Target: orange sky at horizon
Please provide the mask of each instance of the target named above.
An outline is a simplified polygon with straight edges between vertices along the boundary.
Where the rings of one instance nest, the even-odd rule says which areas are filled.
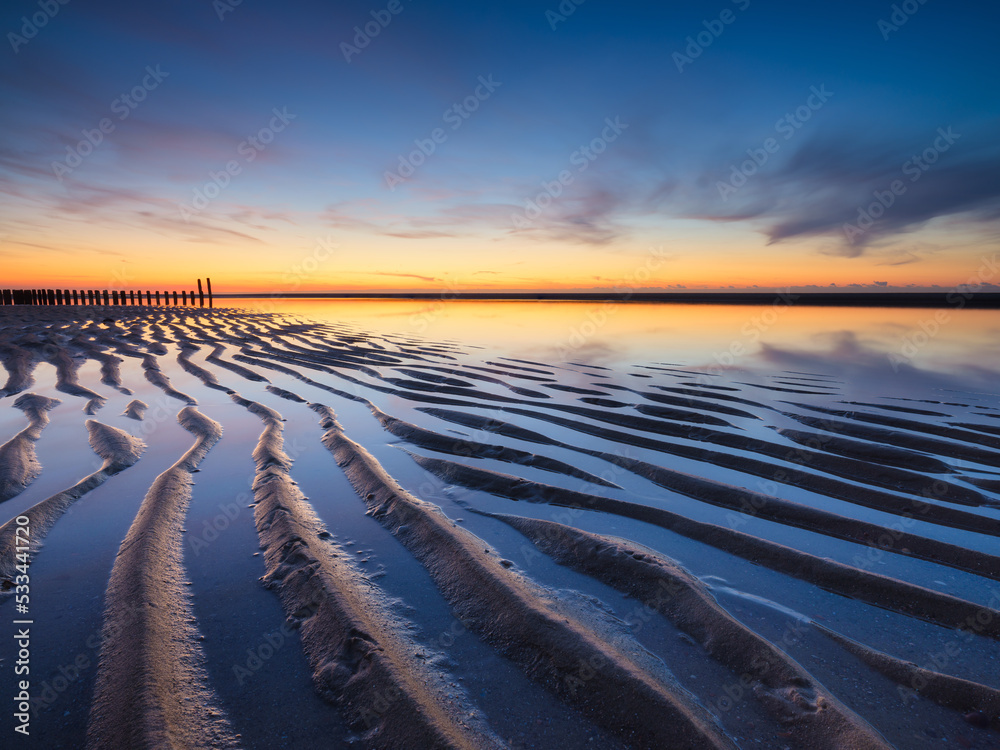
[[[824,253],[824,247],[790,243],[765,246],[760,238],[726,237],[724,244],[702,236],[640,245],[605,247],[472,239],[456,240],[380,240],[373,237],[326,234],[326,240],[292,236],[264,247],[258,242],[184,243],[162,236],[146,238],[98,233],[89,240],[72,242],[53,238],[33,249],[31,243],[0,238],[0,253],[5,258],[2,286],[14,288],[70,288],[191,290],[199,278],[212,278],[215,293],[332,292],[373,293],[505,291],[668,291],[730,289],[739,290],[817,287],[861,290],[884,288],[874,282],[883,280],[891,288],[953,288],[977,279],[997,283],[996,252],[973,240],[943,252],[897,247],[852,258]]]

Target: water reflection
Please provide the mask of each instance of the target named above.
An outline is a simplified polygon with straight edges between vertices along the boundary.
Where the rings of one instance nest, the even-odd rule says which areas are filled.
[[[467,347],[482,347],[487,356],[505,356],[549,362],[579,362],[618,369],[642,363],[665,362],[722,372],[731,370],[767,373],[781,369],[834,375],[849,385],[883,392],[951,389],[994,393],[1000,370],[1000,319],[995,311],[950,309],[830,308],[795,306],[777,297],[774,305],[742,306],[623,303],[426,300],[333,300],[245,299],[220,301],[220,305],[295,314],[333,323],[347,323],[372,332],[453,341]]]

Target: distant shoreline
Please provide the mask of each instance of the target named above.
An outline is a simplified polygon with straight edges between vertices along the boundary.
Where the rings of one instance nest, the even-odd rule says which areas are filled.
[[[954,291],[935,293],[884,292],[856,293],[805,292],[797,293],[777,291],[773,292],[651,293],[574,293],[538,292],[492,293],[487,292],[437,293],[428,292],[414,293],[246,293],[214,294],[215,299],[346,299],[431,300],[530,301],[554,301],[701,304],[760,305],[772,304],[839,307],[950,308],[1000,309],[1000,292],[962,293]]]

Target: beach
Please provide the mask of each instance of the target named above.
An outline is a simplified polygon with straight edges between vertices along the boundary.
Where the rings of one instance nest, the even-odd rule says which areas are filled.
[[[30,629],[29,710],[7,722],[31,747],[702,748],[993,748],[1000,742],[1000,398],[987,384],[934,371],[921,360],[871,356],[856,339],[834,339],[825,359],[799,351],[758,323],[735,342],[758,353],[753,370],[729,347],[713,358],[696,354],[698,335],[679,323],[650,332],[651,345],[610,356],[596,345],[612,337],[569,328],[542,354],[528,356],[477,345],[475,332],[441,324],[440,302],[390,317],[377,308],[362,322],[305,315],[293,305],[230,302],[214,309],[134,306],[0,307],[0,443],[0,605],[6,630]],[[847,360],[868,365],[880,378],[862,384]],[[0,654],[9,670],[19,655],[11,646]],[[632,313],[603,309],[604,320],[620,320]],[[599,331],[602,307],[586,318]]]

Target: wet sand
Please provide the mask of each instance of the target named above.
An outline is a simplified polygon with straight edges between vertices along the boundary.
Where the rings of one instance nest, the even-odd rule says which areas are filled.
[[[259,707],[225,681],[273,668],[310,684],[321,702],[302,711],[297,745],[391,748],[562,747],[560,735],[591,746],[633,748],[933,748],[945,738],[963,747],[990,748],[1000,743],[1000,438],[979,404],[954,401],[929,408],[846,398],[842,383],[821,373],[779,372],[760,382],[706,376],[690,366],[635,363],[639,371],[481,355],[474,347],[247,311],[140,308],[8,308],[0,312],[0,360],[7,374],[0,406],[17,411],[0,450],[0,503],[18,510],[0,518],[0,605],[12,616],[18,559],[17,515],[30,519],[30,561],[45,560],[35,584],[38,618],[58,610],[43,594],[60,573],[82,564],[97,595],[86,600],[87,616],[100,622],[93,666],[80,671],[72,703],[36,701],[37,746],[60,747],[86,747],[259,747],[240,731]],[[247,664],[222,662],[220,646],[205,641],[199,617],[240,618],[237,606],[188,580],[201,552],[232,524],[247,525],[258,542],[225,562],[218,581],[259,579],[261,596],[275,597],[285,618],[259,622],[261,634],[283,633],[269,655],[249,642]],[[163,466],[144,494],[130,495],[108,512],[127,527],[110,570],[88,568],[84,546],[67,556],[64,534],[102,511],[87,502],[149,463]],[[205,477],[233,491],[219,498],[220,515],[188,519],[193,494]],[[307,481],[338,488],[330,498],[309,499],[296,481],[313,450],[327,454],[328,468]],[[240,466],[212,464],[213,451],[234,432],[257,441]],[[89,474],[74,477],[50,460],[55,443],[95,461]],[[449,610],[457,625],[448,639],[432,630],[434,608]],[[414,566],[425,571],[423,590],[406,589],[393,578]],[[517,717],[537,714],[523,696],[545,694],[546,715],[526,724]],[[510,676],[488,693],[483,669]],[[73,662],[50,641],[45,663]],[[33,486],[63,490],[36,498]],[[239,503],[228,498],[252,481]]]

